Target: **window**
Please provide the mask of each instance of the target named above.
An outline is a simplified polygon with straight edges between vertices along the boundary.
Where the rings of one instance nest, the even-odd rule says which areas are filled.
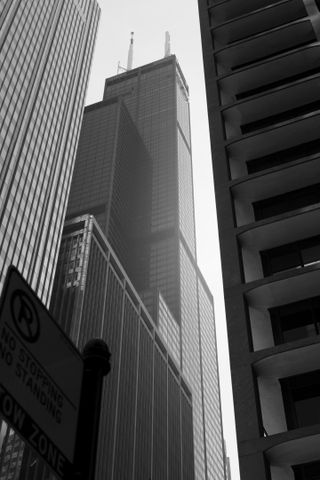
[[[320,297],[314,297],[305,300],[273,308],[269,310],[273,330],[274,340],[276,345],[314,336],[320,334]]]
[[[320,262],[320,236],[313,237],[267,250],[260,252],[264,275],[267,276],[275,274],[288,269],[303,267]]]
[[[250,60],[243,63],[239,63],[231,67],[233,71],[247,67],[252,65],[258,62],[266,61],[266,60],[270,59],[276,55],[287,53],[293,50],[293,49],[300,48],[304,46],[308,45],[316,40],[316,38],[312,31],[307,36],[307,40],[292,42],[288,42],[288,46],[285,46],[285,48],[279,48],[281,43],[278,43],[277,47],[274,46],[268,50],[269,53],[266,55],[257,56]],[[266,52],[265,48],[261,51]],[[269,40],[265,39],[265,43]],[[268,32],[265,34],[267,35],[270,33]]]
[[[320,461],[316,461],[318,462],[315,462],[304,464],[293,466],[294,476],[295,480],[320,480]]]
[[[316,66],[316,67],[311,69],[300,72],[295,75],[289,75],[289,77],[282,78],[279,80],[269,83],[263,85],[253,89],[249,90],[236,94],[237,101],[247,97],[263,93],[274,88],[280,87],[284,85],[289,84],[297,80],[319,73],[320,68]]]
[[[306,207],[320,202],[320,184],[315,184],[304,188],[292,191],[280,195],[255,202],[252,204],[254,212],[255,218],[257,221],[263,219],[288,212],[300,208]]]
[[[310,103],[294,108],[289,109],[283,112],[242,125],[241,128],[242,134],[246,134],[257,130],[278,124],[278,123],[288,121],[299,116],[304,115],[315,112],[320,109],[320,101]]]
[[[320,140],[316,140],[314,141],[305,143],[283,150],[278,151],[268,155],[251,160],[247,162],[247,169],[249,174],[250,174],[267,169],[302,158],[312,155],[320,154]]]
[[[320,423],[320,369],[307,373],[286,378],[280,380],[288,429],[292,429],[309,426]]]

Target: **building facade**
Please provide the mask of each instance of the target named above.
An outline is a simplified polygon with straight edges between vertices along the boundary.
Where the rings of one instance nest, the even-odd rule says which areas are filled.
[[[143,304],[117,257],[91,214],[66,221],[60,251],[51,305],[53,315],[80,350],[90,338],[101,337],[107,342],[112,354],[111,371],[104,383],[97,458],[96,475],[97,480],[107,479],[114,480],[132,478],[138,480],[144,479],[165,480],[194,480],[192,409],[192,397],[190,388],[181,373],[179,366],[164,343],[150,315]]]
[[[226,445],[225,440],[224,442],[224,450],[225,468],[225,480],[231,480],[231,472],[230,459],[227,454]]]
[[[40,1],[42,2],[11,0],[0,3],[0,134],[1,138],[0,167],[0,290],[2,287],[7,268],[11,263],[16,266],[45,303],[49,300],[60,238],[81,122],[84,98],[100,11],[96,0]]]
[[[318,321],[320,256],[319,202],[320,198],[319,173],[319,91],[318,86],[320,67],[319,41],[320,37],[320,3],[316,0],[231,0],[227,1],[199,0],[208,107],[222,262],[240,465],[241,479],[300,480],[320,478],[320,455],[318,446],[320,437],[320,377],[319,364],[320,342]]]
[[[105,235],[135,287],[142,291],[148,283],[149,249],[147,243],[150,234],[151,210],[151,180],[152,164],[150,156],[138,131],[123,101],[119,96],[91,105],[85,108],[77,156],[67,210],[66,218],[70,219],[87,213],[93,214]]]
[[[7,425],[2,421],[2,430],[1,435],[3,443],[5,447],[1,451],[1,459],[0,480],[12,480],[17,478],[20,472],[23,459],[24,447],[24,442],[19,436],[15,434],[14,430],[7,428]]]
[[[179,233],[183,234],[185,247],[192,258],[195,258],[195,232],[193,198],[193,190],[188,88],[174,55],[147,65],[107,79],[105,85],[104,100],[116,95],[121,96],[141,136],[150,155],[152,164],[151,245],[150,277],[148,288],[144,296],[145,303],[152,314],[157,316],[158,302],[156,291],[160,291],[170,310],[179,324],[181,314],[179,288]]]
[[[9,265],[15,265],[45,304],[49,303],[74,161],[81,123],[85,93],[100,11],[96,0],[45,0],[38,2],[31,0],[5,0],[0,2],[0,201],[0,292]],[[19,439],[0,420],[0,480],[18,479],[21,464],[23,448]]]
[[[188,88],[175,56],[170,56],[161,60],[107,79],[103,102],[86,108],[67,214],[67,218],[86,213],[94,214],[102,230],[115,251],[147,308],[172,356],[176,361],[191,388],[193,403],[193,416],[195,455],[195,479],[224,479],[224,467],[219,388],[216,352],[213,300],[197,265],[196,252]],[[136,174],[132,192],[128,187],[121,197],[122,203],[141,202],[133,222],[137,229],[130,238],[127,249],[125,253],[112,228],[122,218],[128,218],[129,210],[112,207],[120,204],[114,185],[118,182],[126,184],[126,174],[130,164],[133,169],[142,167],[143,174],[139,181]],[[133,132],[128,116],[132,119],[136,131],[145,147],[143,164],[134,150],[128,143],[128,129]],[[111,104],[116,105],[120,98],[122,107],[119,112],[124,112],[125,123],[111,111]],[[115,167],[124,158],[125,171]],[[128,259],[135,257],[140,260],[132,265]],[[109,192],[103,198],[102,191]],[[118,232],[124,232],[118,225]]]

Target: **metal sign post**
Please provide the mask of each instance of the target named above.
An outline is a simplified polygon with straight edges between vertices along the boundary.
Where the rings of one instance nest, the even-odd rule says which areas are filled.
[[[110,352],[105,342],[100,339],[93,339],[86,344],[83,351],[84,367],[84,371],[79,421],[76,449],[74,475],[73,480],[94,480],[97,450],[98,435],[101,406],[103,379],[110,371]]]

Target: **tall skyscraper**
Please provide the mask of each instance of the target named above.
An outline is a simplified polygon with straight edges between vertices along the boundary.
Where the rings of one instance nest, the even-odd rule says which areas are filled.
[[[83,214],[90,213],[94,215],[119,259],[126,272],[139,290],[143,289],[148,283],[149,250],[147,240],[150,235],[151,209],[151,181],[152,163],[143,141],[121,97],[115,97],[87,107],[85,109],[75,168],[67,211],[67,220]]]
[[[241,476],[242,480],[303,480],[320,478],[319,440],[320,436],[319,305],[320,226],[319,217],[320,186],[319,96],[318,86],[320,67],[319,41],[320,37],[320,4],[318,0],[231,0],[227,2],[199,0],[207,94],[226,306]]]
[[[192,394],[195,455],[195,479],[224,479],[222,434],[213,306],[212,297],[197,266],[196,255],[189,107],[189,94],[187,85],[175,56],[169,56],[161,60],[107,79],[103,101],[86,109],[68,207],[67,219],[87,213],[96,215],[97,221],[127,271],[131,268],[129,276],[155,322],[161,335],[191,388]],[[123,249],[114,233],[128,231],[129,226],[122,219],[130,219],[128,200],[129,191],[119,197],[119,185],[126,181],[130,160],[125,170],[119,164],[124,153],[131,158],[131,169],[138,165],[135,151],[123,143],[115,141],[115,132],[125,139],[129,123],[127,119],[115,130],[112,121],[109,125],[111,109],[106,107],[108,101],[116,105],[114,97],[120,98],[123,105],[119,112],[126,107],[145,147],[145,171],[151,179],[141,178],[130,201],[140,201],[140,206],[133,223],[140,217],[138,231],[123,237],[139,240],[127,242],[127,251]],[[127,260],[134,255],[142,260],[130,265]],[[140,192],[144,195],[141,201],[133,198]],[[145,187],[151,183],[151,192]],[[119,154],[119,144],[123,150]]]
[[[81,121],[84,98],[100,11],[96,0],[44,0],[40,2],[8,0],[0,3],[0,169],[0,291],[2,287],[7,268],[11,264],[15,264],[44,302],[49,300],[60,239]]]
[[[0,293],[8,266],[12,264],[18,268],[45,304],[49,303],[60,239],[81,123],[83,104],[100,11],[96,0],[23,0],[2,0],[0,4]],[[21,441],[16,438],[0,419],[0,473],[1,479],[18,478],[22,457]]]
[[[52,314],[81,350],[89,338],[101,337],[107,341],[112,354],[111,371],[104,383],[97,456],[96,479],[116,480],[121,479],[194,480],[192,409],[192,398],[190,389],[174,356],[166,345],[113,250],[92,215],[85,215],[66,222],[62,240],[52,298]],[[135,150],[129,150],[129,159]]]

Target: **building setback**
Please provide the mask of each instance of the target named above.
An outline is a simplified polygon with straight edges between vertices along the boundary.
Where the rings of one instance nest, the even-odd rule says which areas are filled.
[[[103,102],[86,108],[70,195],[67,218],[88,213],[95,215],[100,226],[125,269],[154,321],[170,353],[176,361],[192,390],[195,457],[195,479],[224,479],[224,469],[219,388],[216,353],[213,299],[197,266],[196,255],[188,88],[175,56],[170,56],[161,60],[107,79]],[[136,226],[125,251],[120,243],[125,230],[118,224],[129,226],[120,219],[128,219],[128,205],[133,208],[132,201],[140,202],[132,223]],[[123,182],[127,182],[129,164],[134,170],[142,167],[143,176],[136,175],[126,193],[122,189],[121,203],[116,192]],[[128,129],[133,132],[128,115],[146,149],[141,147],[139,155],[128,143]],[[166,456],[162,456],[162,472],[166,467]],[[118,106],[118,117],[110,112]],[[115,167],[120,163],[128,166],[124,169]],[[117,224],[116,232],[123,234],[118,238],[113,227]],[[132,262],[135,257],[140,260]]]
[[[222,2],[199,0],[207,95],[226,307],[241,477],[245,480],[302,480],[320,478],[320,418],[319,414],[320,382],[319,358],[320,350],[319,332],[320,190],[319,131],[320,16],[318,0],[232,0]]]
[[[194,479],[192,412],[192,397],[190,389],[173,357],[163,341],[150,315],[143,304],[124,270],[93,216],[85,215],[66,222],[62,240],[52,300],[51,312],[81,350],[88,339],[98,337],[106,340],[112,353],[112,368],[104,383],[96,474],[97,480],[126,478],[163,480]]]
[[[49,304],[62,229],[81,123],[85,93],[100,13],[96,0],[40,0],[5,0],[0,2],[0,293],[8,267],[12,264],[16,266],[45,304]],[[0,479],[19,478],[23,447],[18,445],[21,441],[8,430],[6,424],[0,420]]]
[[[102,230],[107,235],[108,241],[114,250],[126,272],[137,288],[144,289],[148,283],[149,249],[146,243],[150,235],[151,215],[151,180],[152,162],[139,133],[121,97],[115,97],[89,106],[85,108],[75,167],[67,210],[66,219],[88,213],[93,214]]]

